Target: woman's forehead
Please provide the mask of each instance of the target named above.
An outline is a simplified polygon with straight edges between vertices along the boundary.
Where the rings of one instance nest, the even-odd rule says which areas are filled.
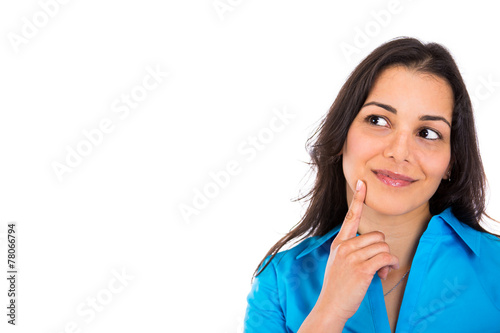
[[[401,66],[395,66],[386,69],[379,75],[371,89],[364,104],[368,102],[377,102],[389,105],[397,110],[408,111],[414,114],[427,113],[437,113],[451,120],[454,102],[453,92],[449,83],[444,79],[438,76],[427,73],[420,72]]]

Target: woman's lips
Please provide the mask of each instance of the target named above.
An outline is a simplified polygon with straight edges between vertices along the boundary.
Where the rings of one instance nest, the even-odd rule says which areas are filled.
[[[401,187],[408,186],[411,184],[416,181],[410,177],[400,174],[395,173],[387,170],[372,170],[378,179],[385,184],[389,186],[396,187]]]

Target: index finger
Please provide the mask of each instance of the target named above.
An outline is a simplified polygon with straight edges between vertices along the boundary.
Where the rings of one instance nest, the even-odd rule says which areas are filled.
[[[352,202],[350,206],[338,235],[337,234],[337,238],[342,241],[355,237],[357,232],[360,220],[364,202],[366,194],[366,186],[362,180],[358,180]]]

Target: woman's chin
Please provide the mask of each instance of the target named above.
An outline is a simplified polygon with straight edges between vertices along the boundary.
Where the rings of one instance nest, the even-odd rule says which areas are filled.
[[[410,213],[422,206],[415,205],[415,202],[410,201],[396,200],[398,199],[390,200],[373,200],[368,196],[365,201],[366,207],[373,212],[381,215],[394,216],[399,216]]]

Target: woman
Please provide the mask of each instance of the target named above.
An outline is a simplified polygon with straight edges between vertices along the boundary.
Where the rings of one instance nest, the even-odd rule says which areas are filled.
[[[292,230],[273,246],[258,266],[250,293],[245,321],[245,332],[317,332],[500,332],[500,240],[482,228],[479,222],[485,214],[485,177],[477,143],[471,102],[461,75],[452,57],[446,49],[436,43],[424,44],[413,38],[398,38],[379,47],[358,65],[347,80],[315,135],[316,139],[310,152],[317,175],[315,185],[308,194],[310,202],[304,217]],[[300,243],[285,251],[277,252],[292,240]]]

